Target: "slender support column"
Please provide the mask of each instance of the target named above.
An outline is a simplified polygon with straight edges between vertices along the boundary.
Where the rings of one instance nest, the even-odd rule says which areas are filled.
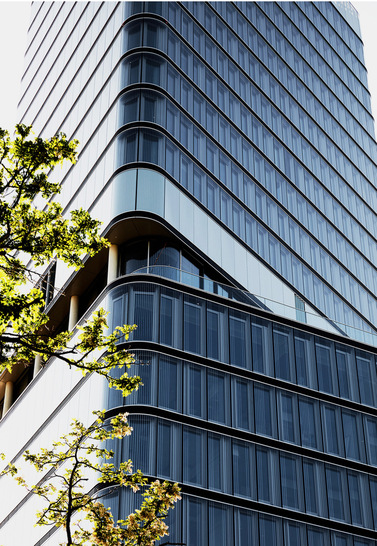
[[[5,415],[11,406],[13,401],[13,382],[11,381],[7,381],[5,385],[4,403],[3,406],[3,414],[1,415],[5,416]]]
[[[74,326],[77,324],[79,316],[79,297],[76,295],[72,295],[70,301],[69,319],[68,330],[73,330]]]
[[[41,361],[41,355],[37,354],[35,357],[34,363],[33,376],[34,377],[36,376],[41,369],[42,368]]]
[[[112,244],[109,248],[108,265],[108,269],[107,284],[111,283],[111,282],[117,278],[118,264],[118,245]]]

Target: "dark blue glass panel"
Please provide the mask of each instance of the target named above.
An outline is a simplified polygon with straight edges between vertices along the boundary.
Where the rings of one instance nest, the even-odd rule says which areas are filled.
[[[228,546],[232,530],[230,527],[230,519],[228,516],[229,508],[216,503],[217,504],[209,502],[209,520],[208,524],[209,540],[208,542],[209,546]]]
[[[316,487],[317,481],[315,478],[315,467],[313,463],[309,462],[303,462],[304,484],[304,488],[305,500],[306,512],[316,514],[318,511],[317,507],[316,492]]]
[[[142,380],[143,386],[136,391],[132,392],[130,396],[125,399],[125,403],[130,404],[155,404],[155,394],[157,394],[155,388],[155,378],[154,371],[157,367],[157,363],[156,356],[149,353],[135,351],[135,358],[138,363],[133,370],[131,368],[132,375],[135,374],[140,376]]]
[[[346,457],[351,459],[360,460],[359,440],[358,435],[356,416],[350,413],[342,412],[343,429],[344,437],[345,449],[345,453]]]
[[[225,382],[225,375],[218,372],[208,372],[207,377],[207,399],[208,411],[207,415],[209,420],[226,424],[226,410],[225,406],[229,401],[229,394],[226,395]]]
[[[176,360],[165,357],[160,357],[159,364],[159,394],[158,403],[159,407],[165,408],[173,410],[178,410],[178,400],[181,396],[181,394],[178,390],[178,373],[180,373],[180,369],[178,367],[178,363]]]
[[[159,142],[160,140],[157,134],[143,130],[142,135],[142,140],[140,158],[138,158],[142,161],[149,162],[158,165],[159,163]]]
[[[121,98],[122,112],[121,117],[122,115],[122,125],[139,119],[139,114],[140,92],[132,93],[127,94]]]
[[[377,480],[372,478],[371,477],[369,481],[370,485],[371,499],[371,505],[373,516],[374,525],[374,529],[377,529]]]
[[[301,399],[299,401],[300,432],[301,430],[301,442],[304,447],[309,447],[315,449],[317,448],[317,439],[315,421],[315,415],[314,406],[313,402]]]
[[[182,155],[181,154],[180,165],[180,179],[182,186],[191,191],[192,191],[192,178],[191,174],[192,168],[192,162],[190,162]]]
[[[229,334],[230,356],[230,363],[237,366],[242,367],[246,367],[246,319],[229,315]]]
[[[268,389],[256,386],[254,386],[254,399],[255,421],[255,428],[256,432],[265,435],[272,436],[272,424],[270,392]]]
[[[288,546],[302,546],[302,542],[301,538],[300,527],[297,525],[293,523],[288,523],[287,526],[286,530],[286,534],[285,545]]]
[[[326,448],[326,452],[333,454],[339,454],[339,448],[337,426],[335,409],[326,407],[324,409],[324,436]]]
[[[373,395],[371,375],[370,367],[370,363],[369,359],[365,359],[357,356],[356,358],[357,364],[357,369],[359,382],[360,394],[361,402],[369,405],[373,405]]]
[[[347,540],[344,536],[336,535],[335,535],[333,539],[334,543],[334,546],[347,546]]]
[[[280,417],[281,423],[281,439],[285,441],[294,442],[295,440],[294,428],[293,415],[293,400],[291,395],[281,394],[281,413]]]
[[[327,494],[328,498],[329,514],[330,518],[340,520],[344,520],[343,492],[342,492],[340,471],[333,468],[326,468],[326,472]]]
[[[130,418],[130,423],[134,430],[134,436],[131,442],[127,437],[124,442],[129,445],[129,457],[133,462],[136,468],[140,469],[143,473],[152,474],[152,466],[153,462],[150,456],[150,441],[152,429],[152,424],[148,419],[148,423],[145,418],[137,416]]]
[[[161,295],[160,318],[160,342],[167,345],[173,345],[173,299],[165,295]]]
[[[200,367],[194,365],[190,365],[187,370],[188,380],[186,386],[188,388],[187,403],[187,410],[189,415],[193,415],[199,417],[205,417],[204,413],[203,400],[203,389],[202,385],[203,373]]]
[[[275,520],[265,517],[259,515],[259,532],[260,546],[276,546],[277,542],[276,529],[276,524]]]
[[[363,521],[362,522],[361,502],[359,485],[359,481],[357,475],[349,472],[348,475],[348,481],[349,497],[351,513],[351,520],[353,524],[357,524],[362,525]]]
[[[157,47],[157,42],[158,28],[160,28],[157,24],[149,22],[145,24],[144,37],[144,45],[146,45],[155,48]],[[154,3],[147,3],[150,4],[155,8],[158,7],[158,2]],[[148,11],[152,11],[151,9]]]
[[[212,358],[218,360],[220,356],[220,346],[219,323],[219,312],[211,309],[207,309],[207,354],[208,358]]]
[[[260,448],[256,448],[257,468],[257,480],[258,496],[258,500],[266,502],[271,502],[270,485],[270,478],[269,455],[267,451]]]
[[[129,274],[140,269],[144,269],[147,265],[147,261],[148,245],[147,241],[138,241],[137,243],[129,245],[124,246],[121,250],[120,265],[120,275]]]
[[[279,332],[274,329],[273,335],[274,343],[275,376],[281,379],[290,380],[291,376],[290,370],[289,339],[288,334],[281,332]]]
[[[140,82],[141,72],[141,58],[134,58],[129,62],[128,69],[128,75],[127,80],[129,84],[138,83]]]
[[[200,353],[201,322],[201,310],[199,305],[194,303],[184,302],[184,349],[191,352],[196,353]]]
[[[251,402],[249,399],[249,391],[248,382],[240,380],[236,380],[235,388],[236,390],[236,398],[235,402],[236,410],[236,424],[237,428],[241,428],[246,430],[250,430],[250,417],[249,419],[250,410],[249,405]]]
[[[120,164],[125,164],[137,161],[137,135],[136,131],[128,131],[125,135],[121,137],[121,143],[123,150],[121,150],[122,154],[120,160]]]
[[[377,422],[371,418],[366,420],[367,430],[368,441],[369,463],[377,466]]]
[[[248,444],[243,442],[233,441],[233,480],[234,494],[244,497],[251,498],[251,446]]]
[[[295,355],[296,367],[297,383],[300,385],[308,386],[307,367],[307,353],[306,346],[309,342],[308,340],[295,336]]]
[[[320,390],[329,393],[333,393],[333,385],[331,371],[331,356],[329,347],[316,343],[316,357],[317,361],[318,383]]]
[[[336,352],[337,367],[338,371],[339,386],[340,396],[344,398],[350,399],[350,382],[348,366],[348,354],[338,350]]]
[[[199,169],[195,166],[194,167],[193,190],[193,193],[196,198],[200,201],[203,199],[201,198],[202,192],[202,188],[204,185],[202,182],[202,178],[204,177],[204,173]]]
[[[326,546],[324,545],[328,543],[327,542],[325,543],[324,539],[324,535],[323,531],[318,530],[308,529],[308,546]]]
[[[135,292],[134,299],[134,322],[137,326],[137,329],[133,332],[134,339],[139,339],[153,341],[153,311],[154,295],[149,293]]]
[[[206,485],[203,481],[203,452],[204,454],[203,445],[203,433],[187,427],[184,427],[183,432],[183,480],[188,483],[204,486]]]
[[[157,471],[158,475],[164,478],[172,478],[171,457],[171,445],[172,439],[171,430],[172,424],[165,422],[158,422],[158,438],[157,461]]]
[[[200,283],[199,276],[201,271],[198,265],[193,262],[191,256],[186,256],[185,253],[182,253],[181,260],[181,265],[182,273],[181,280],[192,286],[199,287]],[[190,275],[185,275],[186,271]]]
[[[253,370],[262,373],[264,370],[264,357],[263,334],[263,327],[259,325],[252,323],[252,350],[253,366]]]
[[[219,206],[220,208],[219,199],[219,187],[209,178],[207,178],[207,207],[211,212],[217,216],[219,215]]]
[[[222,463],[221,450],[221,437],[210,434],[208,436],[208,487],[214,490],[221,491],[223,487],[222,478],[222,474],[224,467]]]
[[[187,500],[187,527],[186,531],[187,535],[187,544],[202,544],[204,538],[207,534],[204,526],[203,507],[203,501],[198,500],[188,497]]]
[[[180,251],[176,248],[160,241],[156,242],[151,240],[150,249],[150,254],[149,269],[150,273],[163,276],[175,280],[179,280],[180,256]]]
[[[125,303],[127,295],[122,295],[117,298],[113,298],[113,304],[111,316],[112,322],[112,327],[113,331],[117,326],[122,326],[126,323],[125,310],[126,305]],[[123,334],[118,340],[123,342],[124,338]]]
[[[252,348],[253,370],[262,373],[266,373],[270,376],[273,372],[272,357],[272,348],[273,344],[271,323],[254,317],[252,319]]]
[[[163,2],[155,1],[157,2],[151,1],[153,2],[146,2],[145,5],[145,11],[162,15],[164,6],[164,4]]]
[[[253,544],[253,513],[249,511],[243,510],[240,509],[237,514],[236,517],[237,526],[235,530],[236,536],[237,538],[235,544],[238,546],[249,545]]]
[[[297,479],[296,460],[292,457],[280,455],[280,460],[281,484],[281,489],[282,501],[283,507],[294,508],[298,508],[298,496]]]
[[[179,155],[175,146],[173,146],[167,139],[166,144],[166,169],[169,174],[174,178],[179,178],[178,172],[179,170]]]
[[[128,50],[141,46],[142,25],[140,22],[138,22],[126,26],[126,40],[127,46],[126,46]]]
[[[144,81],[158,85],[160,85],[160,75],[161,63],[154,58],[150,58],[146,57],[144,60],[143,73],[143,79]]]
[[[158,100],[156,96],[157,95],[144,93],[142,96],[142,111],[143,121],[157,122],[161,121],[157,117],[157,110]]]

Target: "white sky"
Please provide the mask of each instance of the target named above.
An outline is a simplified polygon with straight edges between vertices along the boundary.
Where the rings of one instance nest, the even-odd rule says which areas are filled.
[[[26,46],[26,35],[30,20],[30,6],[29,2],[17,0],[6,1],[0,0],[0,42],[2,50],[0,85],[0,127],[5,128],[11,131],[18,120],[16,116],[17,103],[20,98],[20,83],[23,70],[23,57]],[[368,71],[369,88],[372,96],[372,112],[377,119],[377,64],[376,60],[377,48],[377,1],[361,1],[355,0],[353,4],[359,13],[363,39],[365,46],[365,58]]]

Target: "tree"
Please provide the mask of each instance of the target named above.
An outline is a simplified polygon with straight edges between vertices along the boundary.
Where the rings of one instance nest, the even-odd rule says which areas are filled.
[[[66,160],[75,163],[77,154],[77,141],[68,141],[63,133],[49,139],[31,138],[31,127],[17,124],[15,140],[11,140],[7,131],[0,129],[0,334],[1,338],[0,371],[6,367],[11,368],[14,363],[22,360],[29,361],[37,349],[46,357],[64,344],[66,338],[47,338],[40,335],[40,329],[48,321],[43,311],[43,297],[40,290],[34,289],[25,292],[24,287],[27,281],[33,281],[34,270],[28,265],[32,260],[33,267],[43,265],[56,258],[61,259],[69,265],[78,268],[82,266],[82,257],[92,255],[108,245],[107,241],[99,235],[100,222],[91,218],[88,212],[83,209],[72,211],[69,219],[63,218],[61,205],[52,200],[60,190],[59,184],[49,182],[48,175],[49,171]]]
[[[105,508],[100,499],[107,494],[109,487],[129,487],[135,492],[148,483],[140,471],[132,472],[132,464],[130,460],[121,463],[118,469],[111,463],[105,462],[113,457],[113,452],[104,447],[102,443],[115,438],[120,439],[131,433],[126,414],[120,414],[111,419],[106,419],[105,412],[94,412],[97,418],[93,424],[87,427],[77,420],[73,421],[71,431],[53,444],[52,449],[42,449],[37,455],[25,450],[24,458],[35,466],[39,472],[48,472],[48,480],[30,488],[19,474],[14,465],[9,465],[7,471],[16,477],[18,482],[29,490],[45,499],[48,505],[37,514],[37,525],[53,525],[66,528],[67,546],[79,544],[95,544],[99,546],[152,546],[157,539],[167,534],[167,527],[163,520],[179,497],[179,490],[177,484],[156,481],[151,484],[143,494],[144,500],[139,510],[127,517],[114,523],[110,510]],[[83,488],[94,472],[97,483],[105,487],[91,495]],[[82,519],[74,520],[79,512],[84,512],[88,521],[92,524],[89,529],[82,523]]]
[[[110,388],[120,389],[124,397],[141,385],[141,378],[129,375],[127,370],[135,359],[127,350],[117,348],[117,341],[127,338],[135,326],[119,326],[109,335],[104,334],[107,330],[106,313],[102,308],[85,324],[79,328],[80,332],[74,339],[68,330],[53,336],[46,327],[49,318],[44,312],[44,300],[41,290],[30,285],[35,281],[35,267],[45,265],[53,259],[60,259],[74,268],[82,268],[84,256],[91,256],[110,244],[99,234],[100,222],[94,219],[83,209],[72,211],[69,218],[63,217],[62,208],[54,199],[60,190],[60,185],[49,181],[48,172],[65,161],[76,162],[77,141],[68,141],[63,133],[46,140],[31,137],[31,127],[17,125],[13,141],[7,131],[0,129],[0,373],[20,363],[30,365],[36,355],[41,355],[43,366],[53,356],[72,367],[80,369],[84,374],[97,373],[105,378]],[[83,544],[90,538],[93,544],[153,544],[155,539],[167,533],[162,520],[180,495],[176,484],[154,482],[148,486],[141,509],[123,521],[114,523],[111,515],[99,501],[100,493],[93,497],[83,490],[85,469],[97,472],[100,483],[115,486],[128,485],[135,490],[147,484],[139,471],[132,473],[130,460],[117,469],[105,461],[113,455],[106,447],[106,441],[116,437],[121,438],[130,431],[123,414],[107,422],[105,414],[97,412],[95,422],[88,428],[75,419],[72,430],[49,449],[42,449],[39,455],[25,452],[24,457],[42,471],[50,470],[48,479],[31,488],[33,492],[45,498],[48,503],[46,508],[38,517],[38,524],[65,525],[68,545]],[[72,516],[85,509],[86,516],[94,527],[90,532],[79,526],[72,532]],[[14,474],[21,485],[27,486],[11,463],[3,472]],[[124,371],[119,378],[112,372],[118,367]],[[61,481],[60,486],[54,485],[55,478]]]

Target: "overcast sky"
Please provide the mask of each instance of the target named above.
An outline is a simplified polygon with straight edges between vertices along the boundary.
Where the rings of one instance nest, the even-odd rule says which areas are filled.
[[[20,82],[23,70],[23,56],[26,46],[26,35],[30,20],[30,11],[29,2],[15,0],[9,1],[0,0],[0,30],[2,54],[0,84],[0,127],[12,129],[17,121],[16,106],[20,96]],[[353,3],[359,13],[365,50],[366,65],[368,70],[369,87],[372,97],[372,111],[376,119],[377,115],[377,1],[357,1]]]

